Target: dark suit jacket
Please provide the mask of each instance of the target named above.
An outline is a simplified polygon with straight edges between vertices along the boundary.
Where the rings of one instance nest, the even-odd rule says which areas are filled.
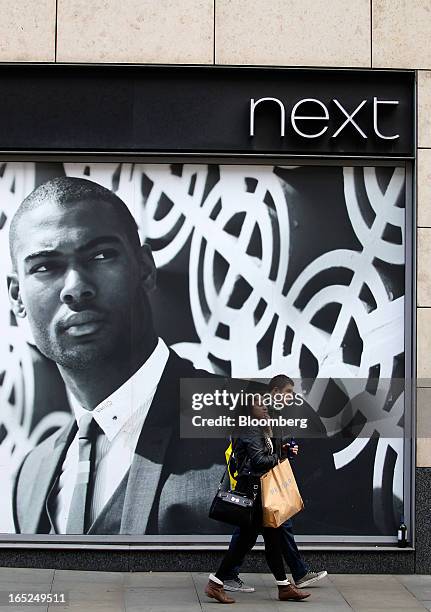
[[[223,468],[225,440],[181,439],[179,434],[180,398],[180,379],[212,377],[207,372],[194,369],[191,364],[170,351],[170,355],[139,438],[129,473],[122,512],[120,534],[209,534],[223,532],[223,526],[208,518],[208,509],[216,490]],[[16,479],[13,498],[14,519],[17,533],[49,533],[51,527],[46,507],[48,493],[60,471],[68,448],[76,434],[76,424],[73,418],[70,424],[52,435],[32,450],[24,460]],[[104,527],[99,520],[97,527],[90,528],[89,534],[102,534]]]

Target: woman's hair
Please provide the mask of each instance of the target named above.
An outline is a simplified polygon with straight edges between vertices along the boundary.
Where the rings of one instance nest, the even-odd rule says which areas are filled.
[[[267,385],[256,381],[249,381],[244,391],[245,391],[247,401],[241,404],[239,410],[239,415],[249,416],[253,418],[253,408],[256,403],[263,404],[269,406],[270,397]],[[244,433],[244,427],[239,427],[235,430],[234,437],[241,437],[241,433]],[[268,435],[272,435],[270,427],[261,427]]]

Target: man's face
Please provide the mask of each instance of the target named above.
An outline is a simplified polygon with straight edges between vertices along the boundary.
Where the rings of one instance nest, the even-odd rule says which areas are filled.
[[[126,232],[112,206],[103,202],[79,202],[63,208],[54,203],[48,202],[23,215],[19,223],[19,236],[15,251],[17,270],[11,281],[10,291],[15,313],[28,318],[37,347],[47,357],[64,367],[81,369],[110,358],[126,358],[133,340],[146,325],[152,324],[145,289],[146,278],[152,273],[152,259],[145,253],[140,254],[134,251]]]
[[[280,388],[276,388],[272,391],[272,395],[278,406],[283,407],[292,407],[294,400],[294,387],[288,384]]]
[[[291,405],[294,399],[294,389],[293,385],[284,385],[286,386],[282,387],[281,392],[282,394],[286,405]]]

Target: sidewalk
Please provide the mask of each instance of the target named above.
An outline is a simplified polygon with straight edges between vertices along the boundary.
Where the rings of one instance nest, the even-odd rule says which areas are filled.
[[[83,612],[214,612],[224,610],[220,603],[209,600],[202,592],[207,579],[207,573],[137,573],[85,572],[58,570],[0,568],[0,611],[28,612],[33,611],[71,612],[79,610]],[[237,601],[234,607],[228,607],[233,612],[267,612],[271,611],[332,612],[381,612],[385,610],[396,610],[400,612],[431,610],[431,576],[359,575],[332,575],[308,590],[313,594],[308,600],[298,603],[277,601],[272,576],[265,574],[243,574],[244,580],[256,587],[256,592],[251,594],[233,594]],[[7,604],[10,592],[29,593],[63,593],[69,601],[68,605]]]

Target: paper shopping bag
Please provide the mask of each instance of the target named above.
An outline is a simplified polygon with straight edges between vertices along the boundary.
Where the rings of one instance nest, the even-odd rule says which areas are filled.
[[[261,477],[262,506],[263,512],[263,526],[276,528],[303,509],[304,505],[291,467],[287,459],[277,465]]]

